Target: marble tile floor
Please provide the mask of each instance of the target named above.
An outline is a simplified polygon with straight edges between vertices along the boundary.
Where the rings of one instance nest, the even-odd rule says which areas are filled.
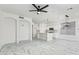
[[[79,55],[79,41],[74,41],[62,39],[55,39],[51,41],[48,42],[40,39],[39,40],[35,39],[32,41],[20,41],[18,44],[14,43],[10,43],[3,45],[1,49],[0,50],[0,55]]]

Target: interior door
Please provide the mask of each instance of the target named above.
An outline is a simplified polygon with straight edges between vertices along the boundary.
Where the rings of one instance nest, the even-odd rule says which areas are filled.
[[[29,32],[30,28],[30,25],[28,21],[24,20],[20,20],[19,23],[19,41],[24,40],[29,40],[30,34],[30,30]]]

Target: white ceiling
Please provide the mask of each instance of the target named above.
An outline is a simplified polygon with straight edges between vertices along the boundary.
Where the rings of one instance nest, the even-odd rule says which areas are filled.
[[[33,22],[37,23],[44,22],[48,19],[50,23],[51,22],[57,22],[59,20],[64,19],[64,15],[67,13],[68,13],[73,17],[71,18],[78,17],[79,17],[79,13],[78,15],[79,9],[79,5],[75,4],[49,4],[49,7],[48,7],[44,9],[48,11],[48,13],[42,13],[38,15],[37,14],[36,12],[29,12],[29,10],[31,10],[36,9],[30,4],[0,4],[0,10],[11,13],[16,14],[23,16],[29,17],[33,19]],[[67,9],[70,8],[72,7],[73,9],[67,12]],[[44,4],[40,4],[41,7],[45,5]],[[37,3],[36,5],[38,5]]]

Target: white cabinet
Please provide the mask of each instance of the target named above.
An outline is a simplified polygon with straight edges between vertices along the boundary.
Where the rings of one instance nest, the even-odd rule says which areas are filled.
[[[38,39],[47,40],[47,34],[45,33],[39,33],[38,35]]]
[[[53,40],[53,33],[47,33],[47,41],[49,41]]]

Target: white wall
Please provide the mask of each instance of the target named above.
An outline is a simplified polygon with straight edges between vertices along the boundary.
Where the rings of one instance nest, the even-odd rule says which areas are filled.
[[[25,40],[25,38],[22,37],[22,36],[19,35],[19,33],[21,34],[22,32],[20,32],[20,26],[17,25],[21,25],[18,22],[24,19],[20,19],[18,15],[13,15],[13,14],[5,13],[5,12],[0,11],[0,49],[2,45],[7,44],[7,43],[12,43],[12,42],[19,42],[20,40],[19,38],[21,38],[21,40]],[[26,33],[24,31],[23,36],[25,36],[26,37],[26,40],[32,40],[32,20],[28,18],[25,17],[24,20],[27,21],[24,23],[23,24],[26,24],[27,26],[24,27],[24,29],[27,29],[27,30],[23,30],[26,31]],[[27,27],[29,28],[27,29]],[[25,33],[25,34],[24,33]]]
[[[5,42],[5,44],[8,43],[15,42],[15,21],[11,19],[0,18],[0,46],[4,44]]]

